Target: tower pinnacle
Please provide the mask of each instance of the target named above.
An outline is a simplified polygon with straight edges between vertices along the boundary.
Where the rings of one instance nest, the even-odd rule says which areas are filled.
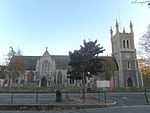
[[[123,29],[123,33],[126,33],[125,30],[124,26]]]
[[[119,32],[119,25],[116,19],[116,32]]]
[[[133,26],[131,20],[130,23],[130,32],[133,33]]]
[[[112,38],[113,36],[113,31],[111,26],[110,30],[110,34]]]

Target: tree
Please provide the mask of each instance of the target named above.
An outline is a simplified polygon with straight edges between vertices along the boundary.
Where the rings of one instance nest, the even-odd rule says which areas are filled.
[[[85,39],[83,43],[85,45],[83,46],[79,46],[81,47],[80,50],[74,50],[74,52],[69,52],[70,60],[68,64],[73,68],[70,70],[68,70],[68,74],[70,75],[69,78],[73,79],[80,80],[85,76],[92,77],[90,76],[95,75],[99,72],[101,72],[102,65],[101,64],[101,59],[98,55],[100,54],[98,53],[104,53],[102,52],[106,50],[102,48],[104,47],[100,47],[99,48],[100,44],[97,44],[97,40],[93,41],[86,42]],[[90,74],[88,73],[89,71],[90,73]]]
[[[149,7],[150,5],[150,1],[145,0],[141,1],[135,0],[131,3],[138,4],[136,3],[141,4],[147,3]]]
[[[10,46],[10,48],[9,53],[4,56],[6,56],[5,59],[5,65],[8,66],[13,56],[22,56],[22,53],[20,49],[18,48],[17,52],[14,51],[13,47]]]
[[[15,81],[15,77],[17,80],[19,76],[22,75],[24,76],[25,74],[25,63],[24,58],[21,54],[21,52],[19,48],[17,52],[17,53],[14,51],[12,47],[9,48],[11,49],[8,54],[8,58],[6,58],[7,62],[8,69],[9,71],[8,86],[10,86],[10,79],[12,79],[12,83],[14,79]],[[23,79],[22,81],[24,81]]]
[[[7,67],[3,65],[0,65],[0,77],[1,79],[5,79],[5,78],[7,71]]]
[[[22,56],[13,56],[11,60],[9,65],[9,69],[13,70],[14,71],[19,70],[20,72],[24,72],[25,68],[25,66],[24,57]]]
[[[10,80],[11,78],[13,83],[17,83],[15,82],[17,78],[18,79],[20,79],[18,78],[22,76],[23,78],[21,80],[21,84],[24,85],[25,73],[25,64],[24,57],[22,56],[13,56],[11,59],[10,63],[9,64],[8,69],[10,70],[9,79],[9,84],[8,82],[9,85],[7,86],[10,86]]]
[[[70,61],[68,63],[69,66],[71,66],[71,69],[67,71],[69,72],[66,74],[70,75],[67,77],[71,79],[70,80],[74,81],[75,80],[80,80],[82,79],[84,87],[83,92],[83,98],[85,98],[85,91],[86,93],[85,88],[86,76],[90,78],[91,77],[102,71],[101,68],[102,70],[102,65],[101,61],[102,61],[100,57],[99,56],[98,57],[99,53],[104,53],[102,52],[106,50],[102,48],[104,47],[100,47],[99,48],[100,44],[97,44],[97,40],[93,41],[86,42],[85,39],[83,42],[84,46],[80,46],[80,49],[78,50],[74,50],[74,52],[69,51]]]
[[[103,78],[106,80],[110,80],[110,78],[114,75],[114,71],[117,71],[117,66],[115,61],[114,58],[110,57],[103,57],[105,58],[103,62],[102,61],[103,67],[103,72],[104,70],[103,74],[104,73],[102,77]]]
[[[11,46],[10,49],[8,53],[6,54],[4,60],[5,58],[5,65],[8,66],[12,57],[13,57],[14,54],[15,56],[15,52]]]
[[[150,65],[150,24],[148,27],[148,31],[140,38],[139,43],[139,53],[141,57],[145,62],[147,65]]]
[[[10,50],[8,54],[7,55],[8,58],[6,58],[7,65],[10,70],[15,70],[13,71],[18,70],[22,72],[25,70],[25,64],[24,59],[19,48],[18,49],[17,54],[11,46],[10,49]]]
[[[150,67],[148,66],[144,66],[146,67],[141,67],[140,69],[143,76],[143,80],[145,88],[146,87],[150,87]]]
[[[22,56],[22,53],[19,47],[18,46],[18,51],[16,52],[16,56]]]

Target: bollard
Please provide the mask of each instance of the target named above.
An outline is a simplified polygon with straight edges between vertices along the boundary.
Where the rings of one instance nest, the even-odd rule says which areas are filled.
[[[56,102],[62,102],[62,94],[60,90],[56,90]]]

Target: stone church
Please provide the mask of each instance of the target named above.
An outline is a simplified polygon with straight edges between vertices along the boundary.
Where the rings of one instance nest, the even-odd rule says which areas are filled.
[[[11,62],[10,68],[11,72],[10,77],[11,78],[7,77],[9,85],[13,87],[23,85],[27,86],[31,86],[48,87],[56,85],[58,86],[62,86],[66,85],[67,75],[67,71],[69,68],[68,64],[69,58],[69,56],[61,55],[50,55],[47,49],[46,50],[42,56],[15,56],[12,58],[14,62],[19,63],[19,65],[18,67],[15,63],[16,70],[13,69],[13,63]],[[22,73],[21,70],[21,66],[24,67],[25,72]]]
[[[67,77],[67,71],[70,67],[68,66],[69,56],[65,55],[50,55],[47,48],[42,56],[14,56],[12,61],[16,59],[17,62],[21,61],[20,62],[18,66],[19,67],[15,69],[11,68],[12,62],[10,64],[10,73],[6,78],[6,82],[7,86],[15,87],[18,86],[36,86],[41,87],[64,86],[66,87],[72,85],[70,81]],[[112,60],[117,68],[110,79],[114,81],[114,87],[142,87],[143,85],[143,81],[142,76],[139,70],[137,60],[136,54],[136,50],[134,44],[134,37],[133,26],[131,22],[130,23],[130,33],[126,33],[124,28],[122,33],[119,30],[119,25],[117,21],[116,22],[116,32],[114,35],[111,27],[110,31],[112,47],[112,56],[107,57],[103,57],[103,58]],[[90,83],[91,86],[96,84],[95,79],[95,78],[91,78]],[[80,86],[82,85],[82,81],[76,81],[72,83]],[[24,71],[19,70],[22,66]],[[97,80],[101,80],[100,76],[99,78],[96,78]],[[17,59],[21,59],[22,60],[17,60]]]

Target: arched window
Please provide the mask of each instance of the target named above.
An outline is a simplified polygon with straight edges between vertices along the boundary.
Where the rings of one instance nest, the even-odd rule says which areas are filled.
[[[57,84],[62,84],[62,72],[59,71],[57,75]]]
[[[126,44],[127,42],[127,48],[129,48],[129,40],[127,40]]]
[[[30,83],[34,81],[34,72],[32,71],[31,70],[28,74],[28,82]]]
[[[126,48],[125,44],[126,46],[125,41],[126,40],[123,40],[123,48]]]
[[[12,84],[18,84],[20,75],[18,71],[14,71],[12,74]]]
[[[131,69],[131,63],[129,62],[127,62],[127,69]]]
[[[43,74],[48,75],[50,70],[50,64],[47,60],[45,61],[44,62],[42,66],[42,72]]]
[[[47,85],[47,81],[45,77],[44,76],[41,80],[41,87],[46,87]]]

